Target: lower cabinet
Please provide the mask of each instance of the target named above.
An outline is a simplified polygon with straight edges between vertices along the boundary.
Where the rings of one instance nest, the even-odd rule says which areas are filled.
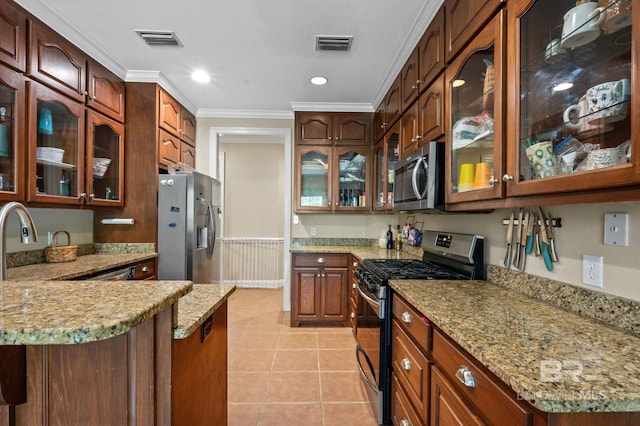
[[[205,426],[214,424],[227,425],[227,300],[197,329],[185,339],[174,339],[172,345],[171,394],[171,425]]]
[[[458,425],[462,426],[479,425],[485,425],[473,412],[466,403],[462,400],[453,387],[443,375],[437,366],[432,367],[431,386],[431,413],[430,426],[453,426]]]
[[[294,254],[292,264],[291,313],[291,326],[298,326],[302,323],[340,323],[344,326],[349,326],[348,307],[348,298],[349,254]]]

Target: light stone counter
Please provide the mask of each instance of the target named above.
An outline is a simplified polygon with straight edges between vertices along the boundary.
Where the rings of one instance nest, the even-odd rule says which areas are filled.
[[[217,284],[194,284],[191,292],[179,300],[178,309],[178,318],[177,325],[174,329],[174,339],[182,339],[189,336],[210,316],[222,305],[235,290],[235,285]]]
[[[176,302],[193,288],[191,282],[184,281],[6,281],[0,284],[0,345],[39,345],[84,343],[108,339],[126,333]]]
[[[293,253],[337,253],[352,254],[361,260],[368,259],[421,259],[421,257],[415,254],[405,251],[399,251],[392,249],[383,249],[372,246],[341,246],[337,245],[333,246],[312,245],[308,246],[299,246],[291,247],[290,251]]]
[[[77,260],[69,262],[53,263],[39,263],[25,266],[21,266],[7,269],[7,281],[55,280],[68,280],[126,265],[157,257],[156,253],[151,252],[149,253],[103,253],[78,256]]]
[[[391,282],[392,287],[434,324],[512,388],[522,398],[541,410],[548,412],[613,412],[640,411],[640,337],[629,332],[551,305],[516,291],[483,281],[442,281],[396,280]]]

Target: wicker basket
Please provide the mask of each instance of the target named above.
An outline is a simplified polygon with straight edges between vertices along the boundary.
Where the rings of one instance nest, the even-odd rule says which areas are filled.
[[[54,263],[73,261],[77,260],[77,255],[78,245],[70,245],[70,234],[66,231],[58,231],[53,234],[52,241],[52,245],[45,248],[45,258],[47,262]],[[67,245],[63,246],[57,246],[57,236],[61,233],[66,234],[67,238]]]

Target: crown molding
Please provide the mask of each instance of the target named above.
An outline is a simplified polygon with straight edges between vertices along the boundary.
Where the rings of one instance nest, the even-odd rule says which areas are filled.
[[[290,120],[294,118],[294,115],[292,111],[280,110],[234,110],[212,109],[199,109],[197,113],[197,118],[233,118],[256,119],[286,119]]]
[[[371,103],[342,103],[320,102],[289,102],[293,111],[319,111],[342,112],[373,112],[375,111]]]

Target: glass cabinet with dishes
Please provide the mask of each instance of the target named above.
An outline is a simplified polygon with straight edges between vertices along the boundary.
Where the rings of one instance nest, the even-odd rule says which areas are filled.
[[[633,12],[631,0],[519,0],[508,4],[515,11],[509,15],[516,21],[508,25],[510,33],[509,75],[514,77],[508,98],[516,101],[506,114],[513,114],[507,121],[507,131],[510,154],[506,173],[502,178],[507,183],[507,195],[523,195],[562,192],[611,187],[638,182],[640,175],[639,163],[632,158],[639,153],[631,138],[640,130],[637,119],[638,98],[630,95],[636,91],[637,77],[631,70],[638,70],[638,47],[632,31],[640,12],[637,7]]]
[[[446,116],[448,127],[446,134],[447,145],[446,160],[446,193],[447,203],[470,201],[502,197],[502,183],[497,177],[502,174],[503,122],[504,46],[503,42],[504,12],[500,11],[460,53],[445,71]]]
[[[296,195],[297,193],[296,208],[297,211],[322,211],[331,210],[330,196],[331,198],[331,184],[332,148],[328,147],[312,146],[298,146],[296,150]]]
[[[69,204],[83,203],[84,173],[84,144],[79,142],[84,141],[85,110],[82,104],[77,103],[54,91],[34,82],[29,82],[29,98],[30,112],[28,127],[30,147],[29,160],[29,185],[28,200]]]
[[[395,177],[395,166],[399,157],[399,150],[400,128],[398,121],[374,147],[374,163],[375,161],[374,182],[375,200],[372,200],[372,206],[374,210],[392,210],[393,204],[393,192]]]
[[[124,179],[123,163],[124,145],[124,125],[91,110],[87,110],[86,161],[86,191],[87,195],[86,203],[93,205],[121,205],[123,201]]]
[[[17,142],[23,139],[23,126],[18,125],[24,118],[24,106],[25,86],[23,77],[0,66],[0,200],[13,200],[21,198],[24,186],[21,182],[23,166],[23,162],[19,161],[23,147]]]

